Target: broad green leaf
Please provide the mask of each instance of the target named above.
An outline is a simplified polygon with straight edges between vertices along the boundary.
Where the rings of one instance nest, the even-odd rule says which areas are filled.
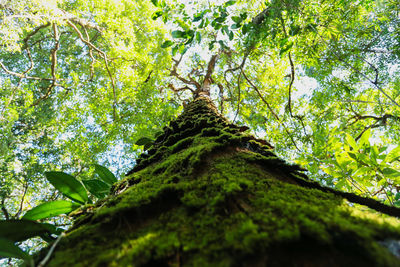
[[[59,200],[57,201],[47,202],[37,206],[30,210],[26,212],[26,213],[22,218],[22,219],[31,220],[38,220],[42,219],[49,218],[63,214],[67,214],[81,206],[80,204],[68,201],[63,200]]]
[[[226,7],[230,6],[236,3],[236,0],[231,0],[224,3],[225,8]]]
[[[373,163],[370,158],[366,155],[362,153],[359,153],[357,154],[359,159],[361,159],[362,162],[366,164],[371,164]]]
[[[34,221],[28,220],[0,220],[0,238],[8,239],[14,242],[19,242],[33,237],[38,236],[53,234],[57,234],[59,233],[56,227],[52,224],[40,223]]]
[[[27,253],[22,250],[17,246],[15,245],[13,241],[2,238],[0,238],[0,258],[18,258],[28,260],[32,259],[31,258],[31,256]]]
[[[377,158],[379,154],[379,151],[376,145],[372,145],[374,146],[371,146],[370,154],[372,162],[373,161],[376,165],[377,161]]]
[[[196,41],[199,43],[201,43],[202,37],[201,38],[201,33],[200,32],[196,32]]]
[[[400,158],[400,146],[397,146],[397,147],[391,150],[387,155],[384,161],[390,163],[394,161],[399,158]]]
[[[105,167],[97,164],[95,164],[95,173],[99,176],[102,181],[110,185],[111,185],[116,182],[117,182],[117,179],[112,172]]]
[[[161,48],[166,48],[171,46],[175,43],[169,40],[165,41],[161,46]]]
[[[371,135],[371,129],[369,129],[364,132],[359,140],[359,144],[362,146],[368,146],[369,144],[369,139]]]
[[[383,169],[382,172],[385,176],[396,177],[400,177],[400,171],[398,171],[394,169],[387,167]]]
[[[95,179],[92,179],[88,180],[84,180],[82,181],[88,191],[96,197],[101,199],[108,195],[108,194],[110,190],[110,185],[100,180]]]
[[[47,179],[53,186],[67,197],[73,200],[83,204],[88,201],[88,196],[86,191],[83,185],[76,179],[72,176],[68,174],[61,172],[46,172],[45,174]]]
[[[243,20],[241,17],[237,16],[232,16],[231,18],[235,23],[240,24]]]
[[[358,150],[358,147],[356,142],[354,138],[350,135],[346,133],[346,140],[349,145],[355,150]]]
[[[371,168],[366,166],[361,166],[363,167],[358,168],[354,174],[355,175],[363,176],[364,175],[368,173],[371,173],[372,168],[371,170]]]
[[[145,137],[140,138],[139,140],[137,140],[135,144],[141,146],[141,145],[145,145],[153,141],[151,138]]]
[[[184,38],[186,37],[186,33],[185,31],[175,30],[174,32],[173,30],[171,34],[173,38]]]

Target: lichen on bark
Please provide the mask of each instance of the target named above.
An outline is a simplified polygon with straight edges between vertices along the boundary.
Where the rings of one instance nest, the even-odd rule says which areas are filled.
[[[212,103],[205,97],[199,97],[187,106],[181,115],[164,128],[164,133],[157,138],[149,151],[141,155],[133,169],[125,179],[114,185],[110,197],[82,212],[55,251],[48,266],[350,266],[400,266],[400,262],[382,243],[389,239],[400,240],[399,220],[350,205],[342,196],[303,184],[312,184],[304,174],[299,166],[287,164],[274,154],[270,145],[255,138],[219,115]]]

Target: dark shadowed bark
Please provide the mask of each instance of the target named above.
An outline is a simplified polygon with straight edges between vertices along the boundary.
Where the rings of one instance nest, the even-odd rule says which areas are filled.
[[[400,266],[400,261],[395,255],[400,233],[397,219],[377,213],[362,206],[349,205],[346,199],[375,207],[376,202],[322,187],[308,179],[299,166],[287,164],[276,156],[269,144],[246,133],[246,127],[239,127],[230,123],[220,115],[207,97],[199,97],[188,105],[180,116],[165,127],[162,135],[158,136],[150,150],[139,158],[136,165],[124,180],[114,185],[111,196],[105,200],[75,212],[76,219],[74,225],[60,241],[51,256],[48,266]],[[47,255],[49,250],[42,250],[40,257]]]

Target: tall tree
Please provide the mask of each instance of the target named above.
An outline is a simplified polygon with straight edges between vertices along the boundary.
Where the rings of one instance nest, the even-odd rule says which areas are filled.
[[[208,97],[200,96],[188,105],[180,116],[165,127],[163,133],[157,137],[148,153],[142,154],[134,168],[126,178],[114,185],[110,197],[93,205],[86,206],[73,213],[77,217],[74,224],[52,249],[42,251],[41,263],[47,266],[347,266],[351,265],[372,266],[398,266],[400,262],[399,247],[400,229],[398,223],[391,224],[389,218],[379,219],[367,216],[374,215],[366,210],[362,212],[344,202],[345,198],[400,217],[400,209],[383,205],[379,202],[323,187],[312,181],[302,173],[299,166],[287,164],[273,153],[270,145],[246,133],[244,128],[230,123],[220,115]]]
[[[158,0],[150,1],[70,1],[66,0],[21,2],[11,0],[1,4],[0,48],[1,120],[0,166],[2,173],[0,194],[2,219],[18,219],[39,203],[66,198],[48,184],[42,173],[56,170],[71,173],[87,185],[95,173],[94,162],[106,165],[121,176],[127,172],[142,149],[143,141],[159,133],[163,126],[182,110],[181,105],[195,97],[209,94],[220,113],[239,125],[248,125],[253,134],[274,144],[276,153],[282,158],[302,165],[308,169],[310,178],[332,188],[355,193],[360,197],[370,197],[395,207],[400,204],[399,140],[400,94],[398,87],[399,33],[399,9],[395,1],[320,1],[316,0],[254,1],[194,1],[190,3]],[[53,224],[68,225],[71,221],[66,217],[48,220]],[[89,195],[91,202],[100,199],[102,195]]]

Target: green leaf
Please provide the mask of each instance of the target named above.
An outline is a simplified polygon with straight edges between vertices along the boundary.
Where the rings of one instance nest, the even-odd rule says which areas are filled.
[[[31,256],[27,253],[22,250],[17,246],[13,243],[15,242],[6,239],[0,238],[0,258],[18,258],[27,260],[31,260]]]
[[[357,153],[358,157],[363,163],[368,164],[373,164],[373,163],[370,158],[366,155],[362,153],[358,153],[358,155]]]
[[[199,43],[201,43],[201,33],[200,32],[196,32],[196,41]]]
[[[95,173],[99,176],[102,181],[110,185],[115,184],[113,183],[117,182],[117,179],[111,171],[105,167],[97,164],[94,164],[95,168]]]
[[[234,33],[231,31],[229,31],[229,40],[232,41],[234,37]]]
[[[55,226],[51,224],[41,223],[29,220],[0,220],[0,238],[7,239],[14,242],[19,242],[33,237],[38,236],[53,234],[59,234],[59,232]]]
[[[233,16],[231,17],[232,21],[233,21],[237,24],[240,24],[243,20],[241,17],[237,16]]]
[[[369,146],[370,142],[369,144],[369,139],[371,135],[371,129],[369,129],[364,132],[359,140],[359,144],[362,146]]]
[[[361,176],[367,174],[367,173],[371,173],[372,169],[371,168],[366,166],[361,166],[363,167],[358,168],[354,174],[355,175]]]
[[[346,140],[349,145],[355,150],[358,150],[358,147],[356,142],[354,138],[350,135],[346,133]]]
[[[282,55],[292,48],[293,44],[293,42],[290,42],[289,44],[280,50],[279,55]]]
[[[382,172],[385,176],[398,177],[400,177],[400,172],[394,169],[387,167],[383,169]]]
[[[384,161],[389,163],[394,161],[399,158],[400,158],[400,146],[397,146],[397,147],[391,150],[387,155],[385,159],[386,160]]]
[[[159,5],[158,0],[151,0],[151,2],[152,2],[154,6],[159,7]]]
[[[166,48],[171,46],[175,43],[169,40],[165,41],[161,46],[161,48]]]
[[[231,0],[224,3],[225,8],[226,7],[230,6],[236,3],[236,0]]]
[[[38,220],[42,219],[49,218],[63,214],[67,214],[72,211],[80,207],[81,205],[77,203],[72,202],[63,200],[59,200],[57,201],[47,202],[39,205],[28,211],[26,213],[22,218],[22,219],[31,220]]]
[[[350,156],[349,157],[357,161],[357,157],[355,153],[349,152],[346,153]]]
[[[177,45],[176,45],[172,48],[171,52],[173,56],[175,56],[178,50],[179,46]]]
[[[95,179],[92,179],[88,180],[83,180],[83,182],[88,191],[96,197],[100,199],[101,199],[108,195],[110,191],[110,185],[100,180]]]
[[[68,174],[61,172],[46,172],[45,174],[47,179],[53,186],[67,197],[75,201],[83,204],[88,201],[88,196],[86,191],[83,185],[76,179],[72,176]]]
[[[249,32],[250,28],[251,28],[251,24],[244,24],[242,30],[242,34],[247,34],[245,33]]]
[[[161,16],[162,16],[163,12],[161,11],[157,11],[153,13],[151,17],[153,21],[154,20],[155,20]]]
[[[377,164],[377,158],[379,154],[379,151],[376,145],[373,145],[371,148],[370,153],[371,161],[372,159],[374,163]]]
[[[147,137],[143,137],[141,138],[138,140],[137,140],[135,144],[141,146],[141,145],[145,145],[152,142],[153,140],[150,138]]]
[[[233,24],[231,27],[231,29],[238,29],[242,26],[239,24]]]
[[[186,33],[185,31],[175,30],[174,32],[173,30],[171,34],[173,38],[184,38],[186,37]]]

